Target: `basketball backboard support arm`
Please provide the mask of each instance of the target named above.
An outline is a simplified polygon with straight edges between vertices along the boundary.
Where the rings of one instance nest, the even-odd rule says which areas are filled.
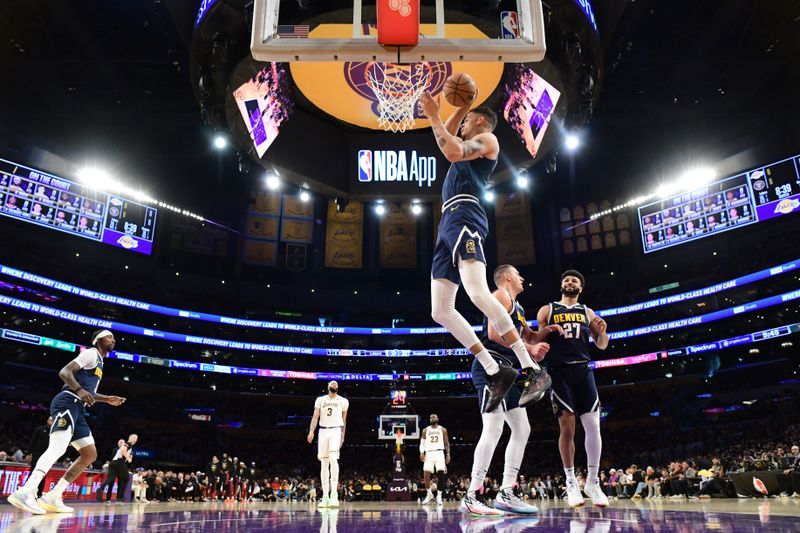
[[[541,0],[516,0],[519,23],[519,39],[445,39],[444,0],[436,0],[436,19],[437,33],[435,37],[423,37],[417,46],[403,47],[378,45],[376,37],[363,35],[361,0],[354,0],[353,21],[353,36],[349,39],[322,39],[318,38],[296,39],[281,39],[278,35],[279,8],[280,0],[255,0],[251,44],[251,52],[255,60],[267,62],[279,62],[348,61],[352,62],[371,61],[387,63],[407,63],[429,61],[450,61],[525,63],[542,61],[546,51],[544,20]]]

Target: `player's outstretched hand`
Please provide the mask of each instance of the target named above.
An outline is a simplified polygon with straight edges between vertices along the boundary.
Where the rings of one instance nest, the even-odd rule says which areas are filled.
[[[126,398],[117,396],[108,396],[107,403],[108,403],[113,406],[119,406],[123,404],[126,400]]]
[[[440,104],[439,101],[434,99],[432,95],[429,91],[425,91],[419,98],[419,104],[423,112],[428,119],[430,119],[434,116],[438,116],[440,108]]]
[[[549,344],[545,342],[540,342],[531,346],[529,350],[530,355],[533,357],[534,361],[538,363],[544,359],[546,355],[550,348]]]
[[[557,333],[561,336],[565,336],[565,332],[562,326],[555,324],[553,325],[549,325],[544,328],[544,329],[548,334],[553,333]]]
[[[597,316],[592,320],[591,327],[592,331],[596,333],[597,335],[601,335],[605,333],[607,328],[607,324],[603,319]]]
[[[91,406],[95,403],[95,399],[90,392],[84,389],[79,389],[77,393],[76,392],[77,396],[89,406]]]
[[[309,444],[313,442],[314,437],[314,433],[310,431],[307,437],[307,441]]]

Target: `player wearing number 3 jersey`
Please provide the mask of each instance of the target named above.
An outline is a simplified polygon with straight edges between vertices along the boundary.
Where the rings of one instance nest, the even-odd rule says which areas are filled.
[[[313,442],[314,433],[318,420],[320,427],[318,442],[318,458],[321,463],[321,482],[323,495],[317,507],[338,507],[339,450],[344,441],[349,400],[338,395],[338,384],[335,380],[328,383],[328,394],[317,398],[307,440],[309,443]]]
[[[600,420],[600,403],[592,369],[589,365],[590,335],[599,349],[606,349],[609,341],[604,320],[596,315],[591,309],[577,301],[585,286],[584,276],[575,270],[568,270],[561,275],[561,300],[541,307],[537,315],[540,333],[547,333],[546,340],[551,347],[544,361],[552,380],[550,395],[553,411],[558,419],[560,431],[559,448],[566,476],[568,502],[571,507],[584,505],[574,468],[574,448],[575,418],[579,417],[584,428],[588,470],[585,492],[590,496],[595,506],[606,507],[609,502],[599,486],[598,469],[601,451]]]

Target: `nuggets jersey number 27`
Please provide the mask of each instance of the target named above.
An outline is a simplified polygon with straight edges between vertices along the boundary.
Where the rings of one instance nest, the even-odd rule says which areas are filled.
[[[568,364],[589,361],[590,326],[586,307],[582,304],[577,304],[573,306],[567,306],[553,301],[550,306],[548,325],[560,325],[564,331],[563,337],[557,333],[550,333],[546,339],[550,346],[546,361],[548,365]]]

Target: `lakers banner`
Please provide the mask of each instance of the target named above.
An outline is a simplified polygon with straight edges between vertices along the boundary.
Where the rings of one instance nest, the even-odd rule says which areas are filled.
[[[387,206],[386,212],[380,223],[380,268],[416,268],[416,221],[408,205],[391,204]]]
[[[533,235],[532,221],[530,211],[530,203],[527,195],[520,192],[505,194],[497,194],[495,198],[495,218],[497,249],[497,258],[498,264],[511,264],[516,266],[534,264],[536,260]]]
[[[281,236],[280,240],[284,242],[303,243],[307,244],[313,242],[313,236],[314,224],[313,220],[299,220],[284,218],[281,222]]]
[[[340,212],[334,200],[329,199],[326,230],[325,267],[332,268],[362,268],[363,262],[363,222],[364,218],[363,203],[356,201],[350,201]]]
[[[266,191],[253,191],[251,195],[251,200],[250,211],[263,215],[281,216],[281,195]]]
[[[291,62],[290,67],[292,79],[303,94],[318,108],[344,122],[365,128],[378,129],[378,100],[369,82],[370,77],[382,80],[384,76],[373,62]],[[385,74],[397,83],[407,86],[427,78],[428,90],[436,97],[441,94],[446,79],[454,72],[468,72],[474,80],[478,88],[478,105],[487,99],[495,90],[503,73],[504,64],[500,62],[432,62],[392,65]],[[352,24],[320,24],[310,32],[309,37],[327,39],[350,38],[353,30]],[[490,39],[487,35],[471,24],[445,24],[445,36],[449,39]],[[431,123],[416,110],[414,129],[429,127]],[[436,24],[420,24],[420,31],[423,35],[434,36],[437,32]],[[442,98],[441,116],[447,116],[455,109]],[[370,35],[377,36],[377,30],[374,25],[364,27]]]
[[[275,266],[277,261],[277,241],[265,241],[253,239],[246,239],[244,251],[244,263],[258,265],[271,266]]]
[[[262,215],[257,212],[250,212],[247,217],[246,228],[246,236],[260,239],[273,240],[278,240],[279,217],[275,216],[266,216]]]
[[[297,195],[284,195],[283,199],[282,214],[283,217],[287,217],[307,219],[313,218],[313,200],[309,199],[309,201],[304,202],[299,199]]]

